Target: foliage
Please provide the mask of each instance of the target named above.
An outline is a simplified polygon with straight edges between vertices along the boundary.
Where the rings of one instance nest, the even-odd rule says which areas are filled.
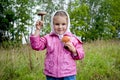
[[[14,44],[14,42],[18,42],[23,43],[21,42],[23,37],[24,37],[27,43],[29,42],[29,36],[32,32],[33,34],[34,27],[33,29],[34,25],[34,17],[35,19],[34,15],[35,17],[39,11],[46,11],[48,13],[45,17],[45,22],[44,26],[47,26],[42,28],[44,29],[41,31],[41,35],[43,35],[49,32],[50,32],[50,16],[55,10],[60,9],[64,9],[64,5],[63,7],[64,1],[60,0],[56,2],[53,0],[48,0],[50,1],[44,0],[1,0],[0,5],[0,20],[1,18],[0,25],[1,23],[0,28],[0,45],[5,45],[3,44],[9,42]],[[38,10],[37,8],[38,6]]]
[[[120,0],[116,1],[117,0],[110,1],[112,0],[106,0],[106,4],[108,2],[110,6],[111,4],[109,11],[110,16],[111,14],[110,22],[112,25],[113,26],[111,32],[112,30],[113,34],[116,34],[113,36],[117,36],[118,33],[120,33],[120,9],[119,5],[120,7],[119,1],[120,3]],[[116,33],[115,31],[116,29]]]
[[[9,35],[5,36],[6,32],[10,31],[8,30],[11,29],[13,26],[13,22],[15,18],[14,15],[15,15],[13,11],[10,7],[10,2],[7,0],[6,1],[2,0],[1,0],[0,5],[0,43],[5,40],[9,40],[9,36],[7,36]],[[7,34],[8,34],[8,33],[7,32]]]
[[[119,30],[119,18],[120,20],[119,16],[120,12],[119,12],[120,7],[119,9],[119,5],[116,1],[106,0],[98,0],[100,1],[92,0],[84,0],[78,1],[80,0],[75,0],[74,2],[70,2],[69,4],[68,11],[70,15],[72,25],[71,30],[72,32],[78,36],[82,36],[82,39],[86,41],[91,40],[101,39],[105,39],[116,38],[118,36]],[[118,11],[116,11],[117,9]]]
[[[120,32],[120,7],[119,0],[118,1],[114,0],[98,0],[100,1],[92,0],[72,0],[68,1],[69,3],[69,4],[64,0],[56,0],[58,1],[52,0],[9,0],[1,0],[0,3],[0,27],[0,45],[8,44],[6,43],[14,45],[15,42],[22,43],[22,38],[24,37],[27,43],[29,43],[29,35],[34,32],[35,26],[34,28],[34,23],[37,19],[38,18],[37,13],[40,11],[46,11],[47,13],[44,20],[45,20],[43,29],[42,30],[39,34],[44,35],[50,32],[50,22],[51,14],[56,10],[61,10],[59,9],[68,10],[71,20],[71,31],[78,36],[81,36],[84,41],[94,40],[101,39],[105,39],[116,38]]]
[[[30,7],[31,7],[35,4],[31,3],[35,1],[29,0],[3,0],[0,2],[1,8],[1,13],[0,11],[1,16],[0,18],[1,20],[0,25],[1,23],[0,27],[1,35],[0,34],[1,39],[0,37],[2,44],[4,41],[8,42],[6,41],[10,41],[14,43],[15,42],[21,42],[23,33],[24,35],[28,34],[27,29],[28,28],[24,25],[28,25],[26,26],[30,25],[29,21],[31,20],[30,13],[31,15],[30,9],[31,11]]]

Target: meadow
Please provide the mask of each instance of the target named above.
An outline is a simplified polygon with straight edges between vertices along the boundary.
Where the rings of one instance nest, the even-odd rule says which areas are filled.
[[[83,45],[85,53],[85,58],[82,60],[80,60],[76,61],[77,65],[77,72],[78,70],[77,76],[77,80],[120,80],[120,40],[96,40],[98,41],[86,42]],[[43,74],[44,64],[45,50],[43,51],[36,51],[31,49],[30,45],[21,45],[20,47],[8,48],[9,49],[0,48],[0,80],[45,80],[45,75]]]

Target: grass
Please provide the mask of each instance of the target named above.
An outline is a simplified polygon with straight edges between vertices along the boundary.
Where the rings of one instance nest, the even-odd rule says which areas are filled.
[[[92,42],[87,43],[89,42],[84,43],[83,48],[84,46],[85,53],[85,57],[84,59],[80,61],[76,61],[77,63],[77,72],[78,70],[77,76],[77,80],[120,80],[120,75],[119,77],[120,71],[120,40],[110,40],[104,41],[102,40],[98,41],[100,40]],[[45,51],[42,51],[38,52],[31,49],[30,46],[22,46],[19,48],[5,49],[1,48],[0,51],[0,80],[45,80],[45,75],[43,74]]]

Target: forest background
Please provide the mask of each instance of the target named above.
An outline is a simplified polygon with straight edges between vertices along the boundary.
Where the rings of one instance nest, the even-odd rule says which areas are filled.
[[[0,45],[4,44],[5,45],[9,43],[9,44],[18,43],[22,43],[22,39],[25,38],[25,42],[28,43],[29,43],[29,35],[33,33],[34,31],[34,27],[36,19],[37,20],[41,18],[38,16],[37,15],[38,12],[43,11],[47,12],[47,16],[46,14],[44,21],[45,21],[44,27],[40,34],[43,35],[48,33],[51,31],[50,28],[50,18],[52,13],[57,10],[65,10],[69,13],[71,21],[71,28],[70,28],[73,33],[79,37],[84,41],[88,41],[100,39],[107,39],[120,38],[120,0],[98,0],[100,1],[92,0],[56,0],[58,1],[52,0],[9,0],[1,0],[0,3]]]

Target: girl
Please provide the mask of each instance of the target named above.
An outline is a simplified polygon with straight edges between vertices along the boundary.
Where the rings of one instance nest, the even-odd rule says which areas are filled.
[[[65,11],[59,10],[54,13],[51,18],[51,32],[48,34],[42,37],[39,36],[40,31],[42,27],[43,23],[42,21],[37,21],[36,24],[36,29],[34,34],[30,36],[31,47],[35,50],[42,50],[46,49],[47,50],[46,54],[45,63],[44,73],[46,76],[46,80],[76,80],[76,65],[75,60],[80,60],[84,58],[84,51],[82,46],[82,42],[75,36],[71,33],[69,27],[70,29],[70,19],[68,13]],[[62,42],[62,38],[65,36],[68,36],[70,40],[67,42]],[[65,45],[67,48],[67,49],[64,47]]]

